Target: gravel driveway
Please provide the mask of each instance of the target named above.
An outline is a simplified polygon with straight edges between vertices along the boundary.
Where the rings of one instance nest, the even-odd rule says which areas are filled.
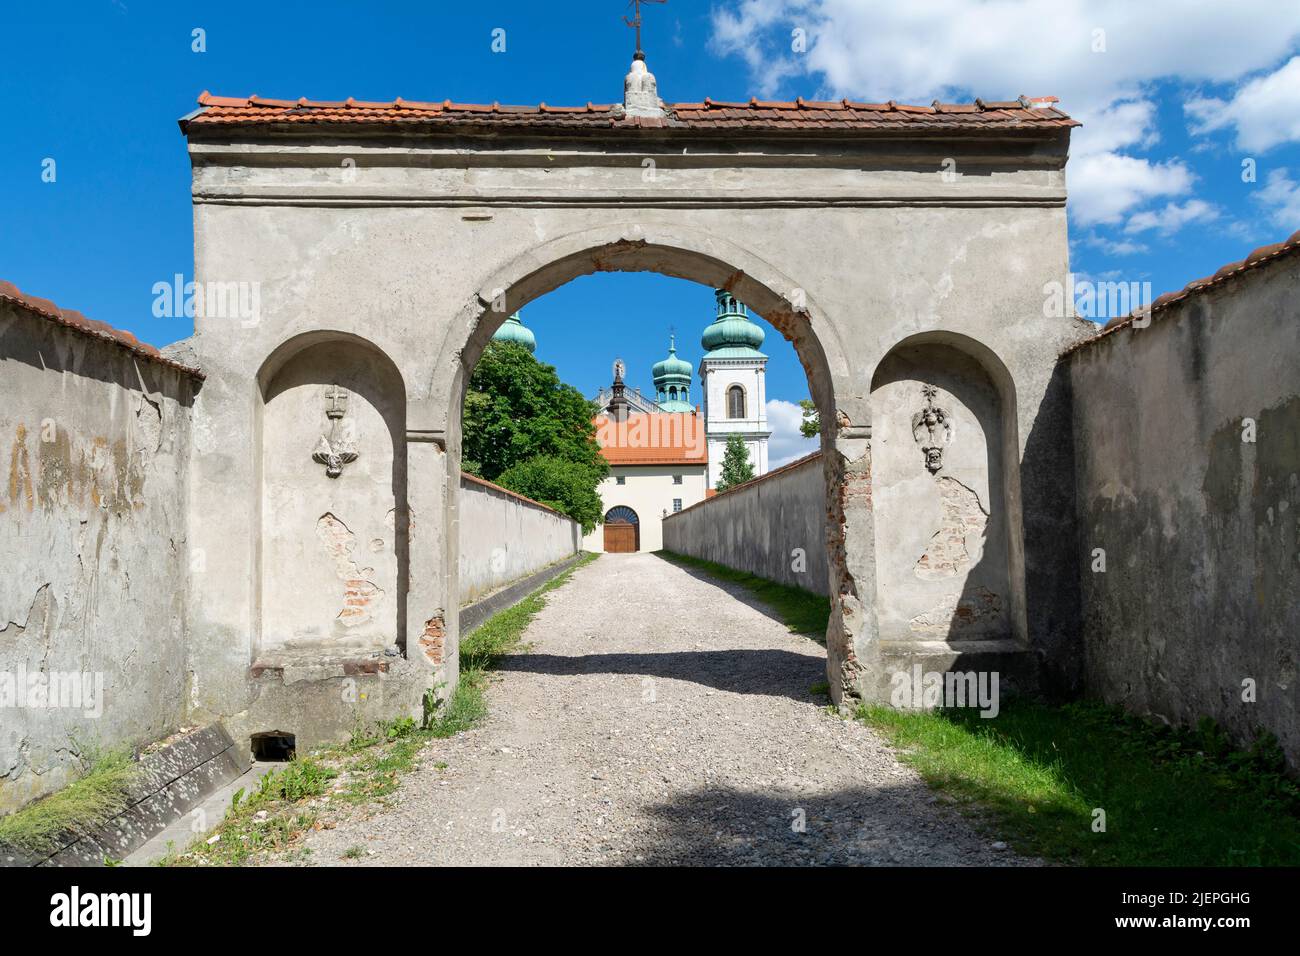
[[[492,714],[480,728],[427,746],[419,768],[402,781],[396,806],[366,818],[361,814],[308,836],[309,862],[316,865],[807,864],[938,865],[1023,863],[1012,852],[995,847],[943,804],[865,726],[833,716],[809,689],[825,680],[825,652],[817,643],[792,635],[746,592],[647,554],[603,555],[553,593],[524,636],[529,648],[507,659],[488,695]],[[354,847],[365,848],[359,858],[343,858]]]

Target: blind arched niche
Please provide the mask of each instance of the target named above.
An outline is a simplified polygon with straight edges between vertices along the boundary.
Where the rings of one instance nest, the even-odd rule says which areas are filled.
[[[403,645],[409,525],[406,515],[405,392],[399,372],[387,357],[365,341],[349,337],[306,343],[264,376],[260,431],[261,456],[260,623],[256,659],[369,655],[393,644]]]
[[[992,370],[967,350],[945,341],[908,341],[892,349],[878,366],[872,381],[872,464],[877,554],[877,609],[880,639],[895,641],[974,641],[1025,638],[1022,553],[1018,487],[1018,455],[1013,396],[1008,395],[1009,377],[1000,366]]]

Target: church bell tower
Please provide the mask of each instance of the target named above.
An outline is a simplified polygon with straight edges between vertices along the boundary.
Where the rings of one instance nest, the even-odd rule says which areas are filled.
[[[721,476],[721,467],[727,441],[732,434],[739,434],[745,441],[756,477],[768,471],[768,440],[771,434],[767,423],[765,370],[768,357],[758,350],[765,338],[764,330],[749,319],[746,307],[726,290],[719,289],[715,291],[717,319],[704,330],[701,341],[705,354],[700,363],[700,376],[703,387],[705,426],[708,445],[708,488],[715,488]]]

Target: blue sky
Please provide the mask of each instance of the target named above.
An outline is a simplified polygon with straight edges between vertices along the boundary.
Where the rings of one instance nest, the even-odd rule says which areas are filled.
[[[925,5],[871,0],[749,0],[726,3],[673,0],[646,9],[645,46],[665,100],[828,97],[915,102],[1053,94],[1085,127],[1074,135],[1069,172],[1072,267],[1080,277],[1150,283],[1154,294],[1176,288],[1300,227],[1300,2],[1176,0],[929,0]],[[617,101],[633,44],[621,0],[570,2],[305,2],[52,1],[8,4],[0,16],[7,56],[0,82],[0,278],[161,345],[189,335],[188,320],[152,317],[153,283],[193,271],[188,160],[175,120],[192,109],[198,92],[289,97],[572,103]],[[683,358],[698,361],[698,334],[713,312],[709,290],[676,280],[616,274],[579,280],[530,306],[524,317],[539,335],[539,354],[586,392],[605,382],[614,352],[628,361],[633,381],[649,388],[647,365],[663,356],[668,325],[677,325]],[[807,394],[802,372],[780,335],[768,329],[769,397],[793,403]],[[506,53],[491,52],[492,30],[506,29]],[[193,30],[203,29],[206,51],[193,52]],[[636,304],[610,315],[610,299]],[[591,348],[596,328],[611,344]],[[774,462],[798,450],[786,441]],[[42,181],[51,159],[56,179]]]

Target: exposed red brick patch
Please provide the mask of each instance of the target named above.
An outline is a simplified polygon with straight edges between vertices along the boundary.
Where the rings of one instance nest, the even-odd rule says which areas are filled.
[[[441,665],[443,662],[445,646],[445,624],[443,616],[439,614],[426,621],[424,628],[419,640],[420,645],[427,660],[436,665]]]
[[[349,660],[343,662],[343,670],[345,675],[350,676],[373,675],[388,672],[388,662],[377,659],[362,659],[360,660]]]

